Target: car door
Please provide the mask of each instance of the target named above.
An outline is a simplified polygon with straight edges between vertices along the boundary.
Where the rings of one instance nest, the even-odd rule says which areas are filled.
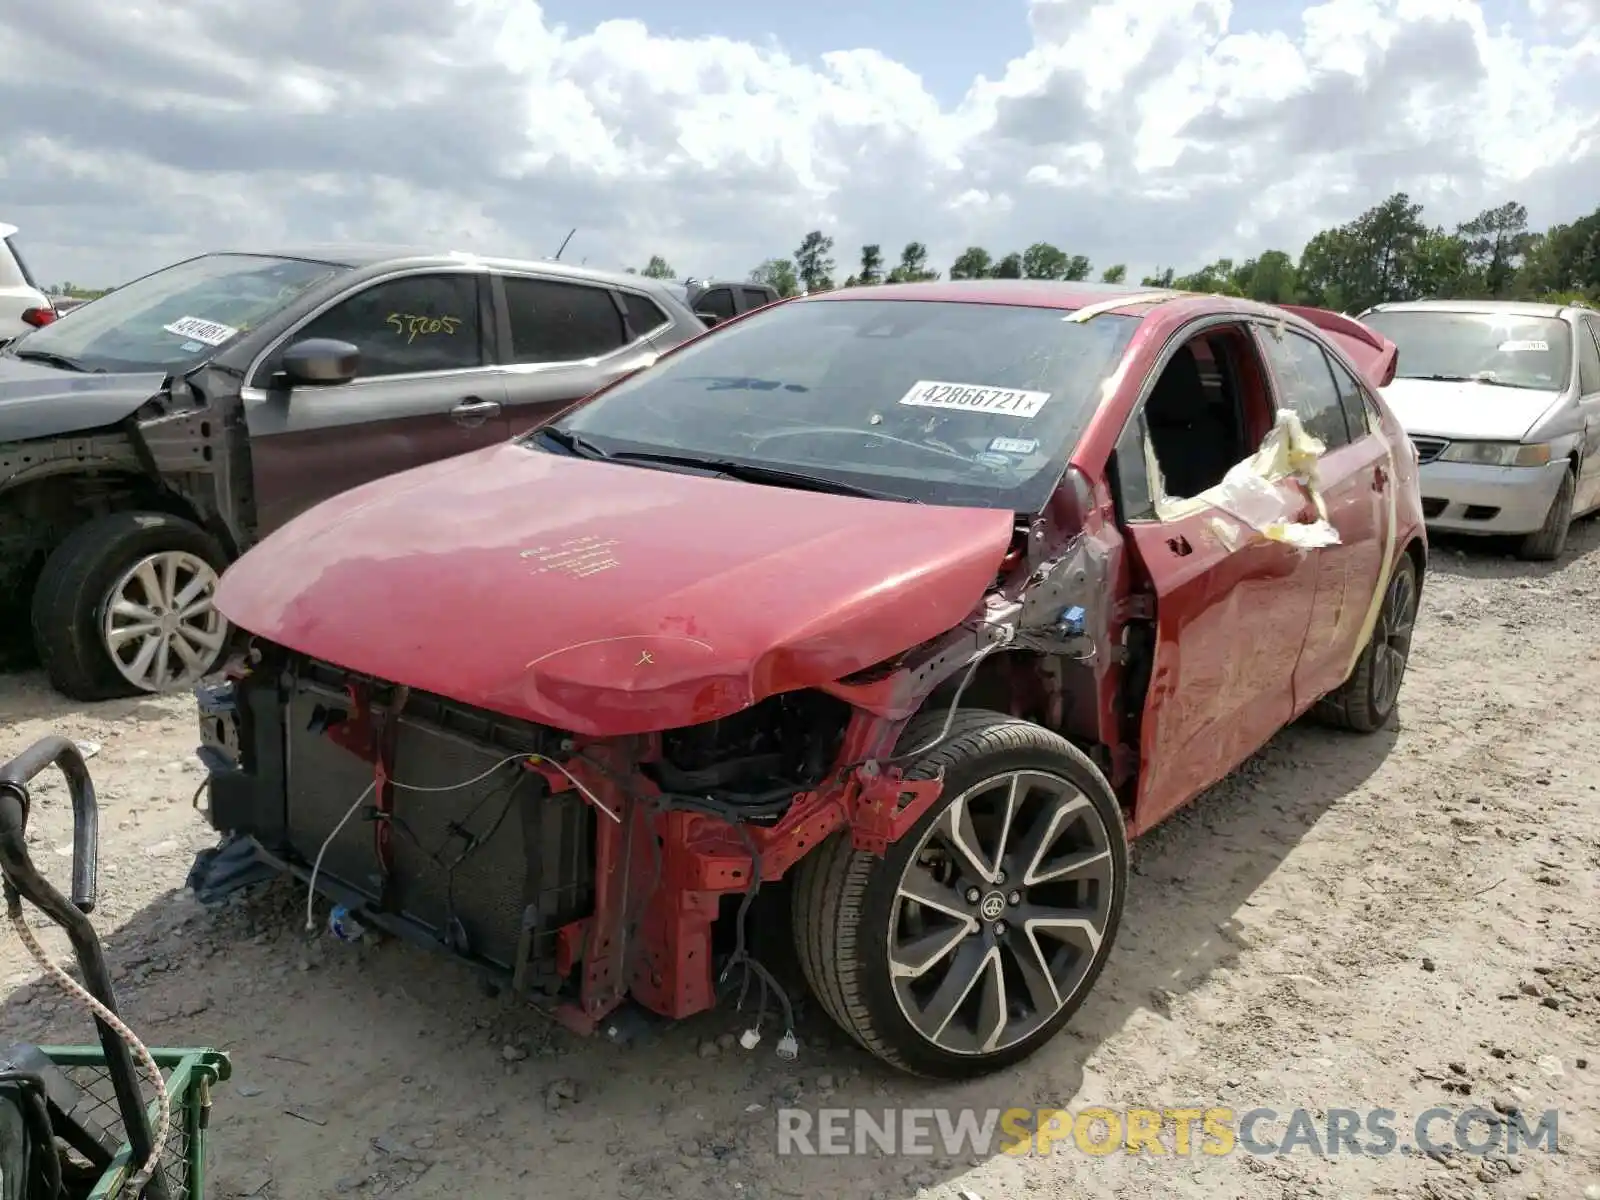
[[[1257,337],[1270,370],[1277,408],[1295,411],[1306,431],[1326,447],[1317,464],[1318,486],[1328,520],[1340,535],[1338,544],[1306,551],[1317,565],[1317,585],[1312,617],[1295,675],[1296,715],[1343,683],[1349,674],[1383,570],[1387,523],[1392,521],[1393,465],[1387,443],[1380,432],[1368,425],[1358,382],[1310,336],[1282,323],[1256,326]]]
[[[261,537],[317,503],[358,484],[501,442],[509,436],[503,381],[486,353],[489,306],[483,272],[465,268],[412,271],[364,283],[318,310],[278,342],[257,367],[244,394],[257,506],[257,535]],[[289,345],[308,338],[331,338],[355,344],[362,352],[357,378],[341,384],[287,388],[277,375],[277,360]]]
[[[1146,829],[1226,775],[1292,719],[1297,707],[1292,678],[1312,615],[1317,569],[1298,550],[1250,531],[1202,496],[1184,502],[1156,504],[1160,488],[1146,470],[1147,435],[1141,402],[1116,449],[1123,532],[1154,595],[1156,637],[1140,728],[1140,764],[1135,831]],[[1232,347],[1227,377],[1245,381],[1241,428],[1264,429],[1268,413],[1263,371],[1246,331],[1238,330],[1227,341]],[[1315,519],[1308,493],[1292,479],[1272,485],[1282,503],[1282,519],[1292,522]],[[1242,443],[1241,460],[1253,449]]]
[[[653,362],[658,354],[649,337],[671,323],[666,314],[643,293],[609,287],[597,281],[559,279],[509,271],[491,274],[491,285],[503,316],[501,360],[505,367],[505,388],[511,429],[514,436],[542,424],[598,389]]]
[[[1600,505],[1600,317],[1586,314],[1577,321],[1576,339],[1578,343],[1578,403],[1583,417],[1583,452],[1579,482],[1574,507],[1575,513],[1586,513]]]
[[[723,285],[710,288],[692,299],[692,307],[697,316],[701,314],[708,314],[719,323],[733,318],[739,310],[732,287]]]

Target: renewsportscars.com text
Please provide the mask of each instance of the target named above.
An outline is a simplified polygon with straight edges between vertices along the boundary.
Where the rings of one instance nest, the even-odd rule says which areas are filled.
[[[1477,1155],[1530,1151],[1557,1152],[1559,1113],[1549,1109],[1535,1116],[1478,1108],[1426,1110],[1409,1121],[1388,1109],[1273,1110],[1269,1108],[1091,1107],[1073,1111],[1054,1109],[780,1109],[776,1112],[779,1155],[1022,1155],[1073,1152],[1103,1156],[1117,1153],[1224,1156],[1241,1151],[1250,1155],[1377,1156],[1460,1152]]]

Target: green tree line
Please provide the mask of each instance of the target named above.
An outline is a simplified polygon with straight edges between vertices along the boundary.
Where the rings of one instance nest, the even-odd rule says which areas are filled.
[[[1541,231],[1529,230],[1526,206],[1511,200],[1452,228],[1427,222],[1421,205],[1398,192],[1346,224],[1315,234],[1297,257],[1275,248],[1246,259],[1222,258],[1184,275],[1169,266],[1141,279],[1141,286],[1233,295],[1270,303],[1300,303],[1355,313],[1379,303],[1422,298],[1542,299],[1600,304],[1600,207],[1586,217]],[[834,239],[811,230],[790,257],[765,259],[748,278],[774,287],[782,296],[883,283],[938,279],[923,242],[906,243],[895,266],[887,266],[881,244],[863,245],[856,264],[839,284]],[[949,279],[1006,278],[1087,280],[1095,273],[1089,258],[1040,241],[1022,250],[995,255],[982,246],[967,247],[949,266]],[[654,255],[641,274],[661,278],[676,277],[669,263]],[[1118,263],[1098,272],[1100,281],[1124,283],[1127,267]]]

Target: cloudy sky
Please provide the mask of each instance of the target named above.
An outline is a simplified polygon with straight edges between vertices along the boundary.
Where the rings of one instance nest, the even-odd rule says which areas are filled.
[[[0,5],[0,219],[17,225],[38,276],[105,286],[195,251],[336,240],[420,242],[448,249],[544,255],[578,225],[567,258],[624,267],[660,252],[683,273],[743,275],[764,257],[789,254],[808,228],[834,235],[843,277],[862,242],[925,241],[938,268],[971,243],[1002,253],[1041,239],[1136,272],[1277,246],[1297,251],[1309,235],[1402,188],[1426,203],[1432,219],[1451,223],[1511,197],[1525,202],[1536,225],[1573,218],[1600,205],[1600,0],[1023,0],[738,0],[274,0],[56,0]]]

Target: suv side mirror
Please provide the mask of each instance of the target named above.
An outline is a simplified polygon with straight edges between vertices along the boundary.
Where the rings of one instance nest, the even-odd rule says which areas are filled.
[[[695,315],[704,323],[709,327],[713,327],[718,324],[724,319],[717,314],[707,311],[696,311]]]
[[[335,339],[311,338],[296,342],[283,353],[281,369],[290,386],[301,385],[324,386],[347,383],[356,377],[360,364],[360,349],[353,344]]]

